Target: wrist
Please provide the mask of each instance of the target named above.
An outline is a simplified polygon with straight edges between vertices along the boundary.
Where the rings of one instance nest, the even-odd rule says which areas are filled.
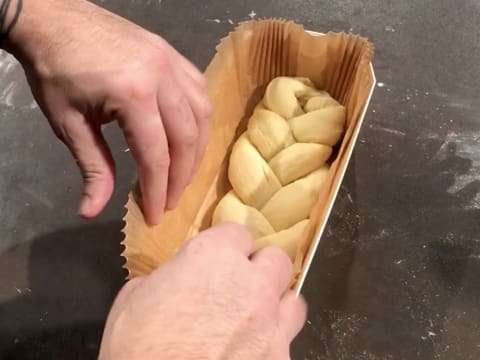
[[[46,29],[54,27],[54,24],[50,18],[54,5],[52,0],[24,0],[20,3],[16,0],[12,0],[12,4],[9,8],[17,7],[20,13],[15,25],[10,31],[2,45],[4,49],[12,54],[22,62],[34,62],[40,52],[43,45],[47,40],[47,34],[44,33]],[[22,8],[18,8],[19,3]]]
[[[13,28],[15,27],[20,15],[23,1],[21,0],[0,0],[0,38],[2,42],[7,40]]]
[[[41,70],[44,66],[49,53],[56,47],[61,46],[63,41],[69,41],[67,34],[78,29],[78,23],[86,17],[81,12],[77,11],[80,4],[82,8],[89,8],[91,4],[87,1],[83,0],[11,0],[10,11],[9,17],[12,15],[14,8],[18,9],[19,13],[15,24],[10,31],[2,46],[7,51],[11,53],[20,61]],[[17,8],[17,3],[21,5],[21,8]],[[71,13],[75,14],[72,20]]]
[[[1,48],[17,56],[17,54],[21,48],[19,38],[19,34],[22,34],[21,28],[25,26],[25,0],[0,0],[0,4],[1,8],[0,13]],[[27,0],[27,6],[30,6],[29,1]]]

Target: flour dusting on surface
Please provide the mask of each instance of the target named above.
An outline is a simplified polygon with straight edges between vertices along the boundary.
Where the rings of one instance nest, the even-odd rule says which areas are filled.
[[[470,168],[464,174],[455,174],[455,182],[448,190],[449,193],[454,194],[460,191],[470,184],[476,181],[480,181],[480,131],[460,132],[454,132],[450,131],[447,135],[444,143],[437,154],[437,157],[441,160],[446,159],[449,155],[450,147],[453,143],[455,146],[455,156],[470,160],[471,164]],[[476,197],[472,198],[467,208],[480,209],[480,193],[477,193]]]
[[[0,88],[0,106],[3,106],[7,108],[35,108],[32,104],[34,101],[27,83],[25,77],[23,69],[18,61],[11,55],[3,51],[0,51],[0,82],[2,85]]]

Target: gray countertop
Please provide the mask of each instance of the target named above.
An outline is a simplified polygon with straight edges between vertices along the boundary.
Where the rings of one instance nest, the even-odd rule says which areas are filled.
[[[346,177],[304,291],[310,305],[309,322],[293,346],[293,360],[304,359],[480,359],[480,163],[480,102],[479,98],[480,66],[480,3],[476,0],[425,0],[421,1],[353,0],[324,1],[308,0],[245,1],[141,0],[103,0],[100,4],[162,35],[202,69],[213,56],[217,42],[240,21],[255,17],[280,17],[295,20],[316,31],[351,31],[369,37],[376,47],[374,65],[379,82]],[[120,235],[126,195],[135,178],[135,167],[115,125],[108,125],[105,130],[118,165],[118,180],[114,197],[104,214],[92,221],[81,221],[75,214],[81,183],[80,175],[64,146],[56,140],[30,94],[21,68],[11,57],[1,53],[0,64],[0,359],[94,359],[107,311],[122,282]]]

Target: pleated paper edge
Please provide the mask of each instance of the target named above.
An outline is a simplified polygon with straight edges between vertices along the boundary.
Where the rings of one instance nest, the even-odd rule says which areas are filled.
[[[127,279],[131,279],[135,277],[145,275],[138,268],[138,263],[135,263],[136,267],[135,272],[130,265],[135,254],[134,247],[130,246],[128,239],[132,237],[131,232],[129,235],[129,229],[134,227],[133,224],[139,222],[143,222],[143,215],[140,209],[140,205],[135,201],[134,190],[131,190],[128,195],[128,200],[124,206],[126,212],[123,218],[124,226],[121,231],[123,236],[121,244],[124,248],[121,256],[125,261],[122,267],[127,271]],[[356,34],[348,34],[344,32],[328,32],[324,34],[305,29],[303,25],[290,20],[286,20],[281,18],[264,18],[266,19],[250,20],[241,22],[225,36],[221,39],[215,48],[216,52],[205,71],[206,75],[210,68],[217,67],[222,63],[220,50],[230,42],[232,33],[239,31],[257,21],[278,21],[286,24],[290,23],[294,25],[298,25],[303,27],[304,31],[313,35],[341,34],[359,37],[369,45],[369,50],[368,54],[363,56],[371,59],[374,51],[374,46],[367,38]],[[320,231],[314,232],[317,234],[312,240],[309,246],[310,250],[304,253],[302,264],[305,260],[309,263],[303,268],[305,273],[296,273],[292,285],[296,290],[299,293],[305,280],[306,274],[311,263],[320,239],[336,199],[338,191],[337,190],[329,207],[325,221],[323,221]],[[341,185],[344,176],[350,162],[351,152],[349,158],[341,176],[339,183]],[[357,137],[361,128],[361,124],[354,132]],[[368,101],[364,108],[364,112],[366,112],[368,105]],[[309,254],[312,247],[314,247],[313,254]],[[352,151],[355,146],[355,139]],[[363,124],[363,116],[361,122]]]

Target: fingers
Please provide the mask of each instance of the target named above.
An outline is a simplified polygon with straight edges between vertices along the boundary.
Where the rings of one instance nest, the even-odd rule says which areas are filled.
[[[76,160],[80,168],[84,181],[81,204],[80,202],[79,213],[82,217],[90,218],[95,217],[101,212],[112,195],[114,183],[114,177],[115,171],[113,158],[106,142],[101,132],[100,127],[88,122],[81,113],[71,112],[65,118],[53,123],[59,124],[55,130],[56,133],[67,146]]]
[[[208,87],[205,77],[189,62],[180,55],[180,60],[181,66],[177,67],[176,75],[180,85],[181,86],[193,112],[198,132],[198,137],[196,147],[194,166],[192,174],[192,177],[197,170],[203,157],[209,140],[211,115],[212,110],[208,94]]]
[[[123,110],[119,117],[119,122],[132,153],[138,165],[139,181],[141,190],[143,210],[146,221],[152,225],[160,223],[165,208],[167,196],[167,187],[169,175],[170,159],[169,155],[167,138],[162,120],[158,111],[157,103],[155,99],[151,99],[150,102],[143,103],[142,106],[131,106]]]
[[[267,359],[269,360],[286,359],[284,360],[290,359],[290,345],[296,336],[299,334],[305,323],[307,314],[307,307],[306,303],[302,297],[296,297],[294,292],[290,291],[284,295],[280,303],[278,313],[277,330],[273,339],[271,350]]]
[[[168,175],[168,185],[167,208],[170,209],[174,208],[185,187],[189,184],[194,168],[196,151],[198,136],[198,131],[194,115],[191,108],[188,100],[178,85],[165,80],[158,95],[158,106],[163,122],[168,141],[170,160],[170,167]]]
[[[264,273],[266,277],[272,284],[279,297],[283,294],[289,285],[291,280],[293,269],[292,263],[288,255],[281,249],[274,247],[268,247],[259,251],[252,256],[251,262]]]
[[[139,166],[139,176],[145,219],[151,224],[159,223],[164,210],[174,208],[185,188],[190,182],[208,141],[209,111],[200,110],[200,92],[196,90],[195,82],[186,78],[186,74],[175,76],[171,75],[165,75],[159,87],[157,96],[154,100],[143,96],[141,104],[135,104],[132,100],[128,109],[123,110],[119,120],[131,149],[133,155]],[[144,103],[147,98],[151,104]]]
[[[289,257],[283,250],[273,247],[269,247],[261,250],[253,255],[251,261],[264,275],[273,287],[275,295],[282,299],[278,302],[270,304],[276,310],[277,322],[277,330],[268,359],[290,359],[289,354],[289,347],[291,342],[298,334],[305,322],[306,318],[306,305],[302,298],[297,298],[294,292],[285,292],[289,285],[291,280],[293,269],[293,265]]]
[[[151,100],[143,90],[136,98],[140,100],[141,104],[129,99],[129,109],[122,109],[119,120],[139,168],[139,179],[145,218],[151,224],[158,224],[165,209],[174,209],[185,188],[190,182],[203,156],[209,139],[211,106],[208,97],[208,90],[205,78],[195,67],[173,49],[170,60],[161,62],[162,77],[158,80],[155,110],[149,105],[144,104],[145,100]]]
[[[280,304],[279,315],[279,329],[287,339],[290,342],[299,334],[305,324],[307,316],[307,305],[305,301],[302,297],[297,297],[295,293],[290,291],[291,292],[286,293],[282,299]]]
[[[184,251],[196,253],[204,251],[206,249],[213,249],[217,251],[221,248],[229,248],[244,255],[247,257],[251,255],[253,251],[253,238],[249,231],[243,226],[231,223],[224,223],[204,231],[188,241],[182,250]]]
[[[210,120],[212,111],[212,107],[209,98],[208,83],[204,75],[187,59],[181,54],[176,51],[170,44],[163,42],[163,44],[168,49],[173,62],[178,66],[174,66],[176,77],[189,102],[196,121],[198,132],[198,139],[195,160],[194,173],[195,173],[203,157],[209,139],[210,129]]]

